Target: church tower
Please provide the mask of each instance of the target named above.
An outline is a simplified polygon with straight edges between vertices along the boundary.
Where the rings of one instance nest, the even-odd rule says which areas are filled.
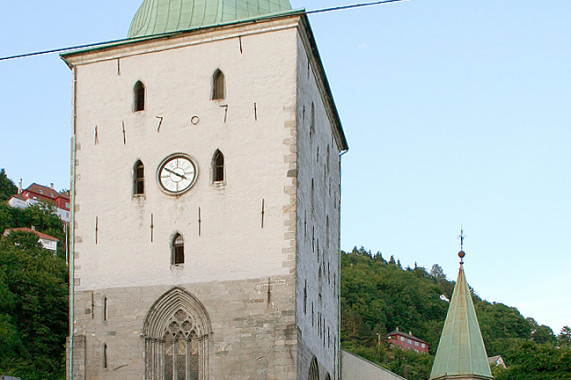
[[[461,260],[459,272],[440,340],[429,380],[446,380],[450,379],[461,380],[488,380],[493,378],[490,369],[486,352],[469,287],[466,281],[463,265],[463,260],[465,253],[462,249],[458,254]],[[463,242],[463,233],[461,236]]]
[[[132,21],[128,39],[62,54],[73,74],[72,163],[73,229],[68,356],[68,379],[218,380],[229,379],[339,379],[340,344],[339,317],[340,262],[339,255],[340,156],[348,147],[305,11],[292,10],[287,0],[145,0]]]

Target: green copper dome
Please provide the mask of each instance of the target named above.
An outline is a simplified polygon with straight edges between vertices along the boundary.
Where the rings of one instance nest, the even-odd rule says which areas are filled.
[[[292,10],[288,0],[144,0],[132,21],[128,34],[128,38],[148,36],[178,31],[193,29],[205,26],[210,26],[257,18],[264,16],[286,12]]]
[[[430,380],[441,379],[492,379],[486,352],[470,292],[464,273],[463,266],[461,265],[441,337],[430,376]]]

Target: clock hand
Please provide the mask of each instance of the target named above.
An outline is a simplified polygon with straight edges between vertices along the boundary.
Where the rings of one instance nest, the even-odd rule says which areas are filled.
[[[183,179],[187,179],[188,178],[184,175],[180,174],[165,167],[165,171],[169,172]]]

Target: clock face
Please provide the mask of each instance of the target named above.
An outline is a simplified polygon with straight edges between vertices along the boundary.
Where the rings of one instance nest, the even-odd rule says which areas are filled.
[[[176,153],[165,158],[159,166],[157,173],[157,178],[162,190],[169,194],[181,194],[189,190],[194,185],[197,175],[197,168],[190,156],[180,153]]]

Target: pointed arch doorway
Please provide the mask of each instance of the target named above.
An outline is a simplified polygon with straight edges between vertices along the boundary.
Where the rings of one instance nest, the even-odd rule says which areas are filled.
[[[145,320],[143,331],[145,342],[145,380],[208,380],[208,355],[209,337],[212,331],[210,319],[202,303],[194,296],[182,288],[174,288],[161,296],[150,309]]]

